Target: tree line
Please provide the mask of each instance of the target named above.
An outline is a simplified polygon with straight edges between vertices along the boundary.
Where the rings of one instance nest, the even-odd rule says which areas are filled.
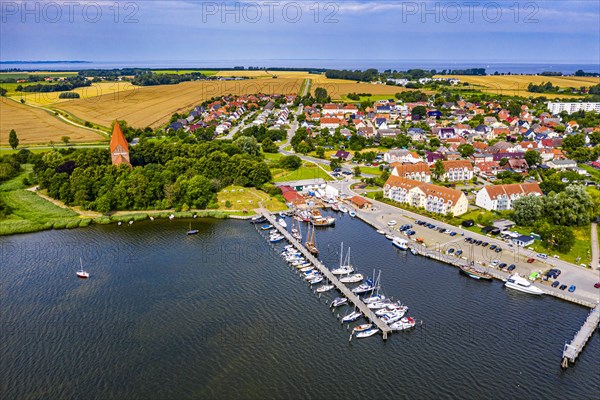
[[[83,77],[77,76],[70,76],[65,78],[65,80],[55,84],[46,84],[24,85],[18,85],[15,89],[15,91],[20,92],[44,92],[42,93],[62,91],[60,92],[69,91],[81,87],[87,87],[91,85],[91,81],[90,81]]]
[[[148,71],[136,75],[132,82],[134,85],[143,86],[168,85],[178,84],[178,83],[195,80],[199,80],[206,79],[205,75],[199,72],[194,72],[187,74],[158,74]]]
[[[29,161],[34,164],[33,178],[42,189],[47,189],[50,196],[67,204],[105,213],[116,210],[217,208],[216,193],[222,188],[232,184],[247,186],[261,187],[271,181],[271,171],[259,155],[247,153],[243,143],[225,141],[188,144],[143,141],[130,149],[131,169],[128,165],[113,166],[110,161],[110,155],[107,149],[72,149],[55,151],[31,156]]]

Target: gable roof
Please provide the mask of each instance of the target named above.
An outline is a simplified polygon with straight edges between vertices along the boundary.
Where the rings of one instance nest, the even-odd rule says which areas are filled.
[[[490,198],[490,199],[494,200],[503,195],[509,196],[518,195],[529,195],[533,194],[544,195],[537,183],[525,183],[521,184],[516,184],[494,185],[485,186],[484,188],[487,192]]]
[[[110,147],[110,153],[114,152],[116,148],[120,146],[126,151],[128,151],[128,143],[120,127],[119,122],[115,121],[113,132],[111,136]]]

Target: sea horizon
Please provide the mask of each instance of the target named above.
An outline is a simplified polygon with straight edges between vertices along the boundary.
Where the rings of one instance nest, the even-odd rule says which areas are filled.
[[[587,63],[573,63],[549,62],[533,63],[489,60],[475,61],[453,60],[449,61],[433,60],[398,60],[384,59],[378,60],[330,59],[240,59],[236,60],[154,60],[134,61],[130,60],[112,61],[68,60],[18,60],[0,61],[2,71],[6,70],[19,69],[28,71],[63,70],[136,68],[167,69],[229,69],[238,67],[251,68],[259,68],[340,69],[362,70],[373,68],[383,71],[388,69],[401,71],[409,69],[442,70],[450,70],[476,68],[485,68],[487,73],[538,74],[545,72],[559,72],[565,74],[572,74],[578,70],[600,73],[600,64],[591,62]]]

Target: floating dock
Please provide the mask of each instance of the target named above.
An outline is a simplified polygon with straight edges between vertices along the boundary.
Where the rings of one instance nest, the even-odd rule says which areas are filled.
[[[561,365],[564,368],[568,368],[569,363],[574,363],[589,339],[597,329],[600,322],[600,303],[591,311],[583,325],[570,343],[565,343]]]
[[[323,276],[343,294],[362,314],[382,332],[383,340],[387,339],[388,333],[392,333],[392,329],[377,316],[372,310],[367,307],[365,303],[344,284],[320,261],[315,257],[296,239],[284,228],[280,225],[270,213],[262,212],[261,214],[267,219],[269,223],[281,233],[296,249],[302,253],[305,258],[315,266]]]

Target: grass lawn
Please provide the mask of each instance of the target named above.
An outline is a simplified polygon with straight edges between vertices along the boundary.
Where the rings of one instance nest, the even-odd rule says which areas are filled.
[[[225,188],[217,194],[219,210],[225,211],[240,212],[240,215],[246,215],[241,212],[245,209],[250,213],[253,209],[257,208],[261,205],[271,211],[276,211],[287,210],[287,206],[282,202],[264,192],[254,188],[248,188],[236,186],[230,186]],[[227,206],[229,201],[230,207]]]
[[[302,166],[297,170],[293,171],[289,171],[281,169],[272,169],[273,178],[275,182],[280,182],[293,181],[304,180],[317,179],[321,178],[327,181],[331,181],[332,179],[329,175],[316,165],[308,163]]]
[[[600,170],[598,170],[588,165],[584,164],[578,164],[579,167],[585,170],[591,175],[592,179],[596,182],[600,182]]]
[[[380,167],[372,167],[360,166],[360,168],[361,174],[365,174],[372,175],[380,176],[382,173],[382,171],[378,168]]]
[[[276,162],[277,161],[281,158],[285,156],[284,155],[280,153],[262,153],[265,158],[265,160]]]
[[[349,103],[357,103],[365,101],[369,101],[373,102],[379,100],[383,100],[394,99],[394,95],[382,95],[362,96],[361,95],[360,100],[352,100],[347,97],[347,95],[343,95],[342,98],[343,101]]]

